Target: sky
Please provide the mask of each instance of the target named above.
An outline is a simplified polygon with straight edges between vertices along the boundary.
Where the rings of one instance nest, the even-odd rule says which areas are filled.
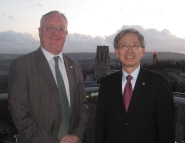
[[[147,44],[147,51],[160,51],[181,52],[185,52],[185,22],[184,18],[185,10],[183,0],[0,0],[0,53],[19,52],[28,52],[37,49],[39,46],[38,28],[40,23],[40,19],[42,15],[52,10],[58,10],[66,15],[68,19],[68,33],[67,40],[65,45],[64,52],[96,52],[96,47],[99,45],[109,45],[111,53],[114,49],[112,43],[116,33],[125,28],[135,28],[141,32],[144,36]]]

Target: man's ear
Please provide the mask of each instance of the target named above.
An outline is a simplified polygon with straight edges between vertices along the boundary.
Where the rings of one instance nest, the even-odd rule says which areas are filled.
[[[42,28],[38,28],[39,36],[40,38],[41,29]]]
[[[119,57],[119,52],[117,47],[115,50],[114,48],[114,52],[118,59]]]
[[[145,48],[142,48],[142,58],[144,56],[146,51],[145,52]]]

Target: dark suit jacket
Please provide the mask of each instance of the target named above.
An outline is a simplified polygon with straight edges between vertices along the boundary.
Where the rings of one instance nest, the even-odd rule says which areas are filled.
[[[172,92],[168,82],[167,82],[165,77],[159,74],[146,70],[141,67],[135,86],[127,114],[124,107],[122,92],[122,73],[121,71],[107,77],[102,80],[99,91],[96,116],[96,143],[174,143],[174,106]]]
[[[18,130],[18,143],[59,143],[57,136],[62,119],[61,107],[58,93],[58,89],[51,70],[47,61],[45,57],[40,48],[33,52],[23,56],[13,61],[11,65],[9,76],[9,101],[10,109],[13,121]],[[69,82],[70,94],[70,105],[71,115],[69,129],[68,133],[77,136],[81,139],[83,138],[84,131],[87,125],[88,112],[88,108],[83,83],[83,79],[80,68],[77,62],[63,55]]]

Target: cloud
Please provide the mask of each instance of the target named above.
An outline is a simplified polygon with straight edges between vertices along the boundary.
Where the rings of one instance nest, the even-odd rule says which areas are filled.
[[[79,34],[78,33],[68,34],[63,52],[67,53],[68,52],[96,52],[96,50],[97,46],[102,45],[108,45],[110,50],[108,51],[113,52],[114,49],[113,44],[113,40],[116,34],[120,31],[127,28],[134,28],[141,32],[144,35],[146,43],[146,51],[149,52],[157,51],[158,52],[185,52],[185,39],[179,38],[174,35],[171,34],[170,31],[165,29],[161,31],[159,31],[155,29],[146,29],[140,26],[136,25],[128,26],[124,25],[123,27],[111,35],[103,37],[99,36],[94,37],[89,35]],[[27,33],[17,33],[12,31],[9,31],[5,32],[0,32],[0,53],[27,53],[37,49],[40,45],[38,40],[32,37],[32,35]]]
[[[30,7],[35,8],[39,7],[39,8],[44,6],[40,3],[36,3],[31,5],[30,6]]]
[[[153,29],[144,29],[143,27],[136,25],[132,25],[134,26],[124,26],[119,30],[117,32],[123,29],[130,28],[134,28],[141,32],[141,35],[142,33],[144,37],[146,42],[146,51],[152,52],[150,51],[170,52],[185,52],[185,39],[184,39],[177,37],[176,36],[171,34],[169,30],[164,29],[160,31],[157,30],[152,28]]]
[[[38,4],[39,7],[43,7],[43,5],[39,3]]]
[[[12,19],[16,19],[14,17],[10,16],[8,16],[8,18]]]
[[[16,19],[12,16],[7,16],[7,14],[5,13],[0,13],[0,15],[5,16],[3,17],[8,17],[10,19]]]
[[[107,45],[104,38],[99,36],[100,37],[96,36],[98,37],[93,37],[89,35],[79,34],[76,33],[72,34],[68,34],[67,37],[66,43],[65,45],[64,52],[95,52],[96,50],[97,45]]]
[[[13,31],[8,31],[6,32],[0,32],[0,53],[18,53],[16,54],[21,53],[21,54],[23,53],[27,53],[37,49],[39,46],[39,41],[33,38],[31,34],[25,33],[17,33]]]
[[[0,15],[5,16],[6,16],[6,13],[1,13]]]

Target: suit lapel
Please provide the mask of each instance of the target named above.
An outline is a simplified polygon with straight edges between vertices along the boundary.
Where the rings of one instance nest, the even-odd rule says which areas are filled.
[[[141,106],[139,106],[141,102],[145,95],[145,90],[146,90],[145,88],[147,87],[145,87],[148,82],[149,79],[147,79],[147,73],[141,66],[140,71],[137,78],[134,90],[132,96],[129,107],[128,112],[127,112],[129,117],[130,117],[135,114],[140,107]]]
[[[113,88],[113,92],[118,104],[119,104],[121,110],[122,110],[125,116],[126,111],[124,107],[123,97],[122,92],[122,71],[118,72],[118,73],[116,77],[112,83],[116,83],[112,85],[115,86]]]
[[[66,70],[66,71],[68,78],[69,83],[70,97],[70,108],[72,112],[74,97],[74,82],[75,84],[74,79],[75,78],[73,72],[74,72],[74,68],[70,62],[69,64],[69,59],[68,61],[65,55],[63,55],[64,62]]]
[[[54,78],[52,72],[48,63],[42,51],[41,52],[41,48],[39,48],[36,53],[36,60],[37,60],[36,64],[38,69],[44,78],[46,82],[48,85],[48,86],[53,93],[54,95],[58,95],[55,97],[59,98],[58,93],[58,89]],[[58,99],[57,101],[59,101]]]

